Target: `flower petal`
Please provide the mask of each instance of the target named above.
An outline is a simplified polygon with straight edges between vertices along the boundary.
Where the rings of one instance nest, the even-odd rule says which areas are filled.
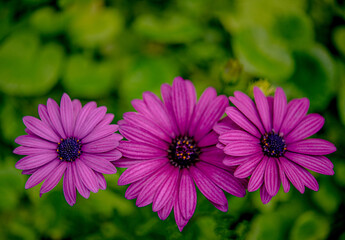
[[[121,158],[122,157],[122,153],[118,150],[117,149],[113,149],[113,150],[107,152],[94,154],[95,155],[96,155],[105,159],[109,161],[115,161]]]
[[[161,209],[168,203],[170,199],[174,194],[175,193],[178,182],[179,176],[179,168],[176,168],[172,167],[172,172],[168,175],[167,179],[163,182],[157,190],[153,200],[152,209],[155,213]]]
[[[74,182],[77,190],[84,198],[88,199],[90,195],[90,190],[86,188],[84,184],[83,184],[81,179],[76,168],[76,164],[71,164],[70,167],[72,168],[72,172],[74,176]]]
[[[125,193],[125,198],[129,200],[137,198],[140,192],[146,184],[146,182],[149,177],[145,177],[147,178],[142,179],[139,181],[135,182],[131,184],[130,185],[127,189]]]
[[[287,107],[287,99],[285,94],[282,88],[278,87],[277,88],[275,92],[273,107],[273,130],[274,128],[275,132],[279,132],[280,128],[285,116]]]
[[[81,138],[79,133],[83,133],[85,125],[90,114],[95,108],[96,110],[97,104],[94,102],[89,102],[80,110],[75,122],[75,126],[73,135],[79,138]]]
[[[93,170],[88,167],[81,159],[76,159],[74,163],[76,164],[77,172],[84,185],[91,191],[95,193],[98,192],[98,180]]]
[[[258,111],[260,117],[262,121],[264,127],[266,131],[266,133],[271,131],[272,127],[272,125],[270,117],[271,115],[267,99],[263,93],[258,87],[254,87],[254,95],[255,101]]]
[[[201,148],[210,146],[215,145],[218,143],[218,137],[219,135],[214,131],[212,131],[210,132],[203,137],[197,144],[200,149],[201,146]]]
[[[149,159],[163,157],[167,156],[167,151],[164,151],[155,147],[146,144],[134,142],[121,141],[119,146],[118,148],[122,153],[124,157],[132,158],[137,159]]]
[[[239,91],[235,91],[234,93],[235,97],[229,97],[230,101],[241,111],[243,115],[247,117],[259,130],[261,134],[264,134],[265,132],[256,107],[255,104],[250,97],[243,93]]]
[[[165,220],[170,214],[173,207],[173,204],[175,199],[172,196],[169,201],[162,209],[157,212],[159,217],[161,220]]]
[[[40,191],[40,196],[42,196],[42,194],[48,192],[54,188],[59,182],[66,169],[67,165],[67,163],[65,162],[60,162],[60,163],[55,169],[53,174],[50,174],[42,185]]]
[[[321,115],[313,113],[312,113],[303,118],[301,122],[286,136],[285,135],[284,139],[286,143],[295,142],[306,138],[311,136],[316,133],[321,129],[324,124],[324,119]]]
[[[82,146],[82,150],[83,152],[92,153],[100,153],[109,151],[116,148],[119,144],[119,136],[115,135],[117,134],[113,134],[111,135],[98,140],[84,144]]]
[[[260,189],[260,195],[262,203],[265,204],[269,203],[272,198],[272,196],[268,193],[266,189],[265,185],[264,183]]]
[[[240,127],[227,116],[226,116],[217,123],[214,125],[213,130],[220,135],[221,135],[231,130],[242,130],[242,128]]]
[[[195,183],[202,194],[211,202],[215,203],[219,205],[227,205],[227,200],[223,191],[216,185],[200,170],[196,167],[194,167],[189,169],[190,172],[195,182]]]
[[[15,166],[18,169],[30,169],[39,167],[45,164],[54,160],[57,160],[57,156],[56,152],[52,152],[54,153],[45,153],[34,155],[30,155],[23,158],[18,161]]]
[[[294,129],[297,124],[303,119],[307,112],[309,108],[309,101],[306,97],[301,99],[295,99],[289,102],[289,103],[287,107],[287,111],[280,129],[281,130],[279,131],[285,135],[289,134],[292,129]]]
[[[71,100],[69,96],[65,93],[64,93],[61,99],[60,106],[60,111],[62,126],[63,126],[66,137],[72,137],[72,136],[74,129],[75,119],[73,105]]]
[[[56,153],[56,150],[50,149],[44,149],[29,147],[24,146],[20,146],[16,148],[15,148],[13,152],[14,154],[21,155],[36,155],[44,153]]]
[[[38,109],[39,116],[42,121],[43,122],[49,126],[54,130],[54,127],[49,115],[48,111],[46,106],[42,104],[39,104]],[[57,134],[57,131],[56,132]]]
[[[150,175],[155,172],[159,169],[161,168],[169,162],[168,159],[155,159],[151,160],[147,160],[137,164],[129,168],[121,174],[118,181],[118,185],[126,185],[137,181],[145,177]]]
[[[248,141],[249,142],[255,142],[253,143],[260,142],[260,141],[261,140],[248,133],[242,130],[231,130],[219,136],[219,141],[224,144],[226,145],[233,141],[239,141],[244,142]]]
[[[63,181],[63,189],[65,198],[69,205],[73,206],[76,202],[76,189],[74,181],[74,178],[71,166],[72,163],[68,162],[70,163],[67,163],[67,166]]]
[[[188,223],[189,219],[185,219],[182,214],[181,211],[179,203],[179,196],[177,192],[176,195],[174,202],[174,215],[176,223],[180,232],[183,230],[184,226]]]
[[[287,145],[287,150],[293,152],[304,154],[315,155],[325,155],[330,154],[336,151],[336,147],[330,142],[323,139],[306,139],[298,142],[291,143]]]
[[[30,176],[25,185],[25,189],[31,188],[35,186],[44,180],[45,180],[48,175],[59,165],[59,161],[57,159],[56,161],[52,161],[43,166],[39,168]]]
[[[266,168],[264,177],[265,187],[267,191],[270,196],[274,196],[278,193],[280,186],[280,180],[278,167],[275,158],[269,158]]]
[[[32,132],[36,135],[40,137],[55,143],[57,143],[60,141],[60,137],[57,135],[56,134],[52,128],[45,123],[31,116],[25,116],[23,119],[23,121],[26,127]]]
[[[95,141],[113,134],[117,131],[118,127],[118,125],[107,125],[103,126],[98,126],[93,129],[93,131],[84,138],[82,140],[83,144]],[[122,138],[121,136],[117,136],[119,137],[119,140],[123,139]]]
[[[207,176],[219,187],[225,191],[235,196],[240,197],[244,197],[246,193],[245,189],[239,180],[232,175],[232,174],[225,170],[214,166],[203,162],[199,162],[197,166],[203,173]]]
[[[89,167],[95,171],[105,174],[115,174],[117,171],[114,165],[108,161],[103,158],[96,155],[84,153],[80,156],[80,160],[81,160]]]
[[[257,128],[236,108],[234,107],[227,107],[225,111],[229,118],[233,121],[239,126],[249,133],[258,138],[261,138],[261,134]]]
[[[277,162],[278,165],[280,178],[282,183],[283,187],[285,193],[289,192],[290,188],[290,183],[288,179],[287,178],[286,174],[284,172],[283,167],[280,161],[280,159],[278,159]]]
[[[287,176],[290,181],[295,187],[295,188],[303,194],[305,190],[305,188],[300,177],[299,171],[300,167],[284,157],[280,157],[279,159],[282,167],[286,176]]]
[[[333,169],[333,165],[329,159],[323,156],[313,156],[301,154],[290,152],[285,152],[285,157],[301,166],[318,173],[326,175],[333,175],[334,173]]]
[[[65,139],[66,137],[66,135],[62,125],[61,117],[60,112],[60,108],[56,101],[50,98],[49,98],[47,102],[47,108],[48,112],[51,122],[53,125],[55,130],[56,130],[60,137],[61,138]]]
[[[260,152],[262,152],[262,148],[258,141],[258,143],[245,141],[233,141],[229,143],[228,144],[224,149],[224,152],[229,155],[236,156],[245,156]]]
[[[53,143],[49,141],[47,141],[38,137],[29,135],[23,135],[16,138],[15,141],[17,144],[22,145],[28,147],[44,149],[49,149],[56,150],[58,146],[57,143]]]
[[[264,175],[267,163],[269,159],[267,156],[264,156],[260,163],[257,166],[252,174],[251,178],[249,179],[248,186],[248,190],[249,192],[253,192],[260,188],[262,185],[264,181]]]
[[[263,156],[262,154],[252,154],[250,158],[246,157],[248,158],[238,167],[237,168],[234,173],[234,176],[238,178],[246,178],[250,176],[253,172],[261,160],[262,160]]]
[[[82,139],[90,134],[94,129],[100,122],[104,117],[106,113],[107,109],[106,107],[102,106],[95,109],[91,110],[87,118],[79,131],[76,136],[77,137],[80,139]]]
[[[103,175],[104,174],[98,173],[100,172],[95,172],[95,174],[98,180],[98,184],[100,189],[103,190],[105,190],[107,186],[106,180],[105,179]]]
[[[181,175],[179,190],[179,203],[180,209],[182,214],[185,219],[189,219],[193,216],[196,206],[197,202],[197,198],[196,191],[193,179],[190,175],[189,170],[187,169],[183,169]]]

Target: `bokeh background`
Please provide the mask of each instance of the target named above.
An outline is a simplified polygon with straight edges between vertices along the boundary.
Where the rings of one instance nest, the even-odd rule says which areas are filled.
[[[345,73],[345,2],[341,0],[292,0],[288,1],[268,0],[131,0],[12,0],[0,2],[0,130],[0,239],[187,239],[304,239],[345,239]],[[51,97],[58,101],[64,92],[85,102],[95,100],[116,115],[114,122],[120,119],[125,111],[134,111],[129,102],[134,98],[141,98],[142,92],[148,90],[159,94],[160,85],[165,82],[171,83],[175,75],[193,80],[199,95],[208,86],[214,86],[221,94],[232,95],[234,90],[240,90],[250,95],[254,85],[258,85],[268,94],[273,93],[276,86],[284,87],[289,99],[307,96],[311,102],[310,111],[322,114],[326,120],[325,126],[316,136],[330,140],[336,144],[338,151],[328,157],[334,162],[335,176],[315,175],[321,187],[317,193],[307,189],[303,195],[293,188],[286,194],[281,191],[268,205],[262,205],[258,192],[250,193],[244,198],[238,198],[228,195],[230,210],[226,213],[218,212],[199,192],[196,212],[181,234],[178,230],[172,214],[166,221],[161,221],[151,207],[137,208],[134,200],[126,200],[123,195],[127,187],[117,186],[118,174],[107,177],[108,189],[92,195],[86,200],[78,195],[76,205],[71,207],[65,202],[60,184],[52,191],[39,198],[39,185],[26,191],[24,187],[27,177],[13,167],[20,157],[12,154],[17,136],[25,134],[22,117],[26,115],[38,116],[36,107]]]

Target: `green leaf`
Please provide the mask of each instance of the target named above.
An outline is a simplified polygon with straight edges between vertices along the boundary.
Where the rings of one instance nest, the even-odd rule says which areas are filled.
[[[338,26],[340,27],[335,28],[333,32],[333,41],[335,45],[340,52],[341,53],[345,56],[345,26]]]
[[[200,37],[202,33],[202,30],[196,22],[189,18],[183,15],[179,15],[177,12],[173,14],[167,14],[160,17],[155,16],[151,15],[142,15],[138,17],[135,21],[133,26],[135,31],[151,40],[164,43],[184,43],[191,42]]]
[[[320,183],[320,187],[319,191],[312,194],[312,197],[315,203],[325,212],[329,214],[335,213],[338,209],[340,204],[341,204],[341,197],[336,187],[335,187],[326,177],[321,179]],[[336,171],[338,169],[335,169],[336,175],[342,174],[341,173]]]
[[[6,93],[12,95],[30,96],[37,95],[42,95],[48,92],[56,83],[58,79],[63,58],[63,49],[58,45],[54,43],[49,43],[45,45],[41,45],[38,36],[31,32],[17,32],[8,38],[7,38],[0,49],[0,89]]]
[[[96,62],[83,55],[72,55],[67,62],[66,70],[63,77],[62,82],[63,85],[66,89],[72,95],[76,97],[91,98],[98,98],[103,97],[108,94],[114,86],[114,74],[113,67],[111,62]]]
[[[292,228],[290,238],[292,240],[313,240],[326,239],[330,229],[329,222],[326,218],[314,212],[306,212],[300,216],[296,221],[293,227]]]
[[[233,46],[235,55],[244,66],[244,70],[255,75],[258,75],[262,77],[271,79],[273,81],[282,81],[287,79],[293,73],[294,67],[294,63],[290,52],[282,45],[274,41],[263,28],[252,28],[250,29],[244,29],[233,37]]]
[[[41,33],[47,35],[55,35],[59,33],[63,30],[64,26],[63,18],[62,14],[57,12],[51,7],[43,7],[34,12],[30,17],[30,24]]]
[[[340,119],[343,125],[345,125],[345,64],[340,62],[339,61],[337,65],[338,69],[338,72],[337,70],[339,81],[340,79],[340,85],[338,91],[337,105]]]

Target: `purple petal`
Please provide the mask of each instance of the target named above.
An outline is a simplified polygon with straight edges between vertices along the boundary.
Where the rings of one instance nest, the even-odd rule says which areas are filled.
[[[39,168],[40,167],[36,168],[24,170],[22,172],[23,175],[31,175],[32,174],[39,169]]]
[[[77,172],[83,184],[91,191],[95,193],[98,192],[98,180],[93,170],[90,169],[82,160],[78,159],[76,159],[74,163],[76,164]]]
[[[153,121],[148,119],[142,115],[137,113],[129,112],[123,114],[123,116],[126,121],[129,124],[133,126],[140,127],[141,129],[145,129],[151,133],[153,135],[165,141],[169,142],[171,141],[171,137],[166,133],[164,129],[163,129]]]
[[[137,198],[140,192],[146,184],[148,177],[145,178],[131,184],[130,185],[127,189],[125,193],[125,198],[129,200]]]
[[[248,133],[242,130],[231,130],[226,133],[219,136],[219,141],[224,144],[226,145],[230,143],[231,142],[236,141],[247,142],[245,141],[252,142],[260,142],[260,139],[259,139]]]
[[[210,132],[206,135],[197,143],[198,147],[206,147],[210,146],[215,145],[218,143],[218,137],[219,135],[214,131],[212,131]]]
[[[147,108],[146,103],[145,105],[144,101],[137,99],[135,99],[131,101],[131,103],[135,110],[139,113],[140,113],[145,116],[152,120],[154,118],[151,115],[150,111]]]
[[[15,148],[13,152],[14,154],[23,155],[36,155],[44,153],[56,153],[56,150],[50,149],[45,149],[35,148],[23,146],[18,146],[20,147]]]
[[[87,121],[91,112],[96,109],[97,105],[95,102],[89,102],[80,110],[75,122],[75,126],[73,135],[80,138],[80,133],[84,132],[85,135],[85,132],[83,128],[85,128],[85,124]],[[104,111],[103,109],[102,111]]]
[[[176,223],[180,232],[182,232],[183,229],[186,224],[188,223],[189,219],[185,219],[182,214],[181,211],[179,203],[179,196],[177,193],[174,202],[174,215]]]
[[[307,113],[309,106],[309,101],[306,97],[301,99],[295,99],[289,102],[285,116],[283,122],[281,126],[280,132],[284,134],[285,135],[289,134],[289,132],[297,126]]]
[[[223,161],[223,164],[227,166],[235,166],[240,165],[248,161],[254,157],[254,156],[258,154],[256,153],[251,155],[245,156],[230,156],[226,155]]]
[[[229,193],[235,196],[240,197],[244,197],[246,193],[245,189],[239,180],[236,178],[230,173],[226,171],[225,170],[214,166],[203,162],[199,162],[197,166],[203,173],[207,176],[219,187]]]
[[[168,83],[167,85],[166,83],[161,85],[161,95],[167,112],[169,117],[171,126],[172,126],[173,132],[177,135],[179,131],[177,126],[177,122],[174,113],[172,101],[172,88]]]
[[[262,154],[255,154],[250,157],[251,158],[246,157],[248,158],[238,167],[237,168],[234,173],[234,176],[238,178],[246,178],[250,176],[261,160],[262,160],[263,156]]]
[[[170,214],[173,207],[173,204],[175,199],[172,196],[169,201],[162,209],[157,212],[159,217],[161,220],[165,220]]]
[[[41,166],[45,164],[54,160],[57,160],[57,153],[55,152],[51,153],[44,153],[36,155],[30,155],[23,158],[18,161],[15,166],[18,169],[23,169],[21,170],[36,168]]]
[[[190,96],[191,92],[188,87],[186,81],[181,78],[182,77],[178,77],[174,79],[172,87],[172,104],[178,127],[179,127],[180,133],[183,136],[186,132],[187,128],[189,124],[189,119],[190,119],[194,109],[192,108],[191,107],[191,102],[189,102],[193,99],[194,95]]]
[[[88,199],[90,195],[90,190],[86,188],[84,184],[83,184],[81,179],[79,175],[75,164],[72,163],[69,167],[70,167],[72,168],[72,172],[74,176],[74,182],[77,190],[84,198]]]
[[[282,183],[283,187],[285,193],[289,192],[290,188],[290,183],[288,179],[287,178],[286,174],[284,172],[283,167],[280,161],[280,159],[278,159],[277,162],[278,165],[280,178]]]
[[[167,142],[160,139],[155,136],[154,136],[148,131],[144,129],[138,127],[132,126],[125,124],[124,124],[120,126],[120,133],[127,139],[131,141],[146,143],[155,147],[156,147],[160,148],[164,150],[168,149],[170,144]]]
[[[223,164],[222,160],[224,159],[225,155],[223,151],[217,148],[214,149],[216,150],[206,151],[208,152],[203,152],[199,155],[199,159],[202,161],[209,163],[222,168],[227,169],[228,167]]]
[[[316,133],[321,129],[324,124],[324,119],[321,115],[313,113],[312,113],[303,118],[303,119],[288,135],[284,137],[286,143],[295,142],[311,136]]]
[[[114,132],[116,132],[118,128],[118,125],[105,125],[107,126],[103,126],[99,127],[100,126],[95,127],[93,131],[84,138],[82,140],[83,144],[95,141],[109,136],[110,135],[114,134]],[[119,140],[123,139],[121,138],[123,137],[118,135]]]
[[[318,173],[326,175],[333,175],[334,173],[333,169],[333,165],[329,159],[323,156],[313,156],[301,154],[290,152],[285,152],[285,157],[301,166]]]
[[[105,126],[111,124],[114,118],[114,114],[108,113],[107,113],[99,123],[97,126],[97,127],[101,126]],[[118,127],[118,125],[114,125],[113,123],[113,125]]]
[[[190,126],[188,130],[188,132],[190,136],[194,136],[195,132],[199,125],[200,120],[211,102],[217,97],[217,93],[215,89],[211,87],[209,87],[204,91],[196,105],[194,112],[191,119]]]
[[[266,133],[265,132],[254,102],[245,94],[239,91],[235,91],[234,93],[235,97],[229,97],[230,100],[243,114],[245,116],[258,128],[261,133],[262,134]]]
[[[265,185],[264,183],[260,189],[260,195],[262,203],[265,204],[269,203],[272,198],[272,196],[268,193],[266,189]]]
[[[287,150],[293,152],[304,154],[315,155],[325,155],[330,154],[336,151],[336,147],[332,143],[327,141],[323,139],[307,139],[297,142],[291,143],[287,145]]]
[[[122,141],[119,146],[118,148],[122,153],[124,157],[132,158],[137,159],[149,159],[162,157],[167,156],[167,151],[164,151],[155,147],[145,144],[141,143],[133,142]]]
[[[199,124],[197,129],[196,129],[194,137],[196,141],[198,141],[209,132],[220,119],[223,114],[225,109],[228,105],[228,99],[223,95],[217,97],[217,98],[213,100],[205,111],[198,123]]]
[[[318,183],[313,175],[305,169],[301,167],[298,166],[300,171],[300,175],[304,185],[314,191],[318,191],[319,190],[319,186]]]
[[[263,124],[266,131],[266,132],[270,132],[272,128],[272,125],[270,117],[271,116],[269,107],[267,99],[263,93],[258,87],[254,87],[254,95],[255,101],[258,111],[259,114]]]
[[[115,149],[107,152],[94,154],[95,155],[96,155],[105,159],[109,161],[115,161],[121,158],[122,156],[122,154],[119,150]]]
[[[72,163],[67,163],[67,166],[63,181],[63,189],[65,198],[69,205],[73,206],[76,202],[76,189],[75,187],[74,178],[71,166]]]
[[[25,116],[23,119],[23,121],[26,127],[32,132],[36,135],[40,137],[55,143],[58,143],[60,139],[60,137],[56,135],[56,134],[50,126],[34,117],[30,116]]]
[[[166,130],[170,137],[171,136],[175,136],[174,130],[165,107],[163,103],[156,95],[151,92],[146,92],[143,94],[143,98],[148,110],[150,111],[151,115],[157,124],[161,126]]]
[[[156,194],[159,190],[160,186],[165,184],[166,181],[173,171],[175,169],[170,164],[166,164],[161,168],[156,171],[153,175],[146,180],[145,185],[140,192],[137,198],[136,204],[138,207],[142,207],[147,205],[153,202]]]
[[[40,191],[40,196],[42,196],[42,194],[48,192],[54,188],[59,182],[66,169],[67,165],[67,163],[65,162],[60,162],[60,164],[55,168],[53,173],[49,175],[42,185]]]
[[[22,145],[28,147],[43,149],[49,149],[56,150],[58,146],[56,143],[53,143],[40,138],[35,136],[27,135],[23,135],[16,138],[15,141],[17,144]]]
[[[300,177],[301,177],[299,173],[300,167],[289,160],[283,157],[280,157],[279,159],[282,167],[286,176],[287,176],[290,181],[295,187],[295,188],[303,194],[305,190],[305,188]]]
[[[60,137],[65,139],[66,137],[66,135],[62,124],[60,110],[59,105],[53,99],[49,98],[47,102],[47,108],[51,122],[53,125],[55,130],[56,130]]]
[[[285,94],[282,88],[278,87],[277,87],[274,98],[273,109],[273,128],[276,132],[280,132],[279,131],[285,115],[286,114],[287,104],[287,99]]]
[[[137,164],[127,169],[120,177],[118,181],[118,185],[126,185],[137,181],[145,177],[150,175],[155,172],[169,162],[169,160],[167,159],[154,159],[152,160],[147,160]]]
[[[183,169],[181,175],[179,193],[179,203],[180,209],[182,214],[185,219],[189,219],[193,216],[196,206],[197,202],[197,198],[196,191],[193,179],[190,175],[189,170],[185,169]]]
[[[196,184],[200,191],[209,201],[219,205],[227,205],[227,200],[223,191],[217,186],[201,171],[197,168],[193,167],[189,169],[192,176]]]
[[[42,104],[39,104],[38,109],[39,116],[42,121],[43,122],[47,125],[51,127],[54,131],[54,127],[49,115],[48,111],[46,106]]]
[[[256,142],[240,141],[233,141],[229,143],[228,143],[224,149],[224,152],[229,155],[236,156],[245,156],[250,155],[256,153],[258,153],[262,151],[262,148],[259,142],[255,143]]]
[[[74,99],[72,102],[73,107],[74,121],[76,121],[77,117],[79,114],[79,113],[82,108],[82,104],[81,103],[78,99]]]
[[[269,158],[266,168],[264,178],[265,186],[267,191],[270,196],[274,196],[278,193],[280,186],[280,180],[278,167],[275,158]]]
[[[66,137],[71,137],[73,133],[74,123],[75,125],[75,119],[72,101],[71,100],[69,96],[65,93],[64,93],[61,99],[60,106],[60,110],[62,126],[63,126]]]
[[[80,156],[80,160],[81,160],[89,167],[95,171],[105,174],[115,174],[117,170],[113,164],[101,157],[91,154],[84,153]]]
[[[39,168],[30,176],[25,185],[25,189],[31,188],[35,186],[44,180],[59,164],[59,161],[52,161],[43,166]]]
[[[258,164],[249,180],[248,185],[248,190],[249,192],[253,192],[260,188],[262,185],[264,181],[264,175],[267,163],[269,159],[267,156],[264,156],[260,163]]]
[[[82,150],[83,152],[94,153],[100,153],[109,151],[115,149],[119,144],[119,136],[115,135],[117,134],[113,134],[111,135],[98,140],[91,142],[82,145]]]
[[[257,128],[236,108],[234,107],[227,107],[225,112],[231,120],[232,120],[239,126],[249,133],[257,137],[257,138],[261,138],[261,134]]]
[[[147,161],[147,159],[135,159],[123,157],[117,160],[112,162],[115,166],[115,167],[120,168],[128,168],[140,163]]]
[[[90,111],[89,115],[85,121],[82,125],[81,128],[76,135],[79,139],[82,139],[92,132],[94,129],[100,122],[104,117],[106,113],[107,109],[106,107],[102,106],[103,107],[99,107]]]
[[[221,135],[231,130],[242,130],[242,128],[241,128],[227,116],[226,116],[217,123],[214,125],[213,130],[220,135]]]
[[[156,212],[163,208],[169,201],[174,194],[176,190],[178,185],[179,175],[179,168],[176,168],[172,167],[173,171],[169,174],[167,178],[160,186],[157,190],[153,200],[152,209],[155,213]]]
[[[107,186],[106,180],[105,179],[103,175],[104,174],[98,173],[100,172],[95,172],[95,174],[97,178],[99,187],[101,190],[105,190]]]

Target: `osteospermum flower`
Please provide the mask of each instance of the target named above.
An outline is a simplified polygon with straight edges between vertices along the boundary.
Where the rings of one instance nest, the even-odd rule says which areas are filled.
[[[317,181],[307,169],[321,174],[334,175],[333,166],[330,160],[323,155],[329,154],[337,150],[333,144],[323,139],[306,139],[320,130],[324,123],[324,117],[314,113],[306,115],[309,107],[309,100],[305,98],[292,100],[288,103],[284,92],[281,88],[277,88],[274,97],[266,97],[259,88],[255,87],[254,92],[255,103],[245,94],[238,91],[234,93],[235,97],[230,97],[230,101],[236,106],[231,106],[226,109],[227,116],[213,129],[220,134],[218,147],[224,150],[225,154],[224,164],[231,166],[238,166],[234,174],[237,178],[246,178],[251,176],[248,183],[248,191],[253,192],[260,188],[261,199],[264,204],[268,203],[277,193],[280,187],[281,183],[285,192],[289,191],[291,182],[303,194],[306,187],[318,192],[319,187]]]
[[[212,129],[214,125],[223,114],[229,100],[224,96],[218,96],[214,88],[209,88],[203,93],[198,102],[193,84],[189,81],[179,77],[174,79],[173,85],[163,84],[161,88],[163,102],[151,92],[144,92],[143,100],[133,100],[132,103],[137,112],[129,112],[124,114],[124,120],[119,121],[120,131],[128,141],[122,141],[119,147],[124,157],[114,163],[117,167],[129,167],[119,178],[118,185],[132,184],[128,187],[125,195],[127,199],[137,198],[136,203],[139,208],[152,203],[152,208],[163,221],[168,217],[173,208],[176,222],[180,232],[195,212],[197,198],[195,184],[206,198],[217,208],[222,211],[227,211],[228,203],[223,191],[242,198],[245,194],[245,181],[238,180],[233,175],[233,169],[222,164],[224,153],[216,147],[218,136]]]
[[[116,173],[116,169],[111,162],[121,157],[121,153],[116,149],[123,136],[115,133],[119,126],[110,124],[114,118],[114,114],[106,114],[106,107],[97,107],[96,102],[89,102],[83,108],[79,100],[71,100],[67,94],[63,94],[61,101],[60,106],[52,99],[48,99],[47,106],[39,104],[38,110],[41,120],[31,116],[27,116],[23,118],[27,135],[20,136],[14,141],[21,145],[14,150],[14,153],[21,155],[28,155],[18,161],[15,165],[17,169],[23,170],[23,174],[31,175],[27,181],[25,187],[27,189],[35,186],[44,180],[40,190],[40,196],[45,193],[53,189],[63,176],[63,189],[65,198],[69,205],[74,205],[76,201],[76,189],[84,198],[88,198],[91,191],[96,193],[100,189],[106,189],[106,182],[103,174],[112,174]]]

